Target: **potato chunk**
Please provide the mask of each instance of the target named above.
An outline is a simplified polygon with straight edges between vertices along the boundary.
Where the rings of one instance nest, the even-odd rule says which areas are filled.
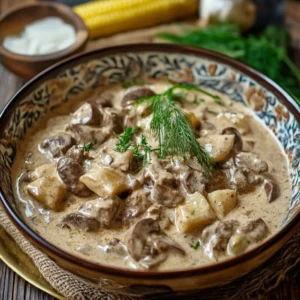
[[[66,188],[64,184],[60,181],[58,177],[54,176],[47,177],[42,177],[34,181],[27,185],[27,191],[38,201],[46,207],[54,210],[58,210],[59,205],[63,200],[65,196],[66,192]]]
[[[219,219],[223,220],[228,213],[233,209],[234,209],[237,203],[236,192],[235,190],[225,189],[223,190],[218,190],[208,194],[208,201],[210,204],[215,213],[218,218]]]
[[[175,224],[179,232],[184,233],[192,231],[194,229],[200,229],[212,223],[216,218],[214,213],[210,207],[209,204],[203,195],[197,192],[186,197],[186,203],[183,205],[177,207],[175,211]]]
[[[186,114],[189,121],[190,121],[191,125],[194,130],[199,129],[201,126],[201,124],[199,120],[193,112],[189,111],[185,111]]]
[[[228,112],[224,113],[220,113],[215,120],[215,124],[218,128],[222,128],[223,129],[227,127],[232,127],[236,128],[243,136],[249,132],[249,127],[247,119],[247,118],[248,117],[241,113],[231,113]]]
[[[48,177],[55,176],[56,172],[56,164],[54,163],[50,163],[52,164],[45,164],[38,167],[30,174],[30,179],[34,181],[35,180],[42,177]]]
[[[80,177],[80,181],[83,183],[91,190],[101,197],[112,195],[118,195],[125,191],[129,189],[129,185],[128,178],[122,173],[110,168],[101,167],[95,167],[90,170],[85,174]]]
[[[229,154],[233,147],[234,143],[235,136],[233,135],[208,135],[210,136],[206,136],[199,139],[198,140],[200,144],[205,150],[207,152],[211,155],[213,161],[218,162],[224,160]]]

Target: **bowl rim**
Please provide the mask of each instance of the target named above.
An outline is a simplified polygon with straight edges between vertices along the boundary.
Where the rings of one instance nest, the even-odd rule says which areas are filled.
[[[20,101],[30,94],[38,86],[47,80],[53,78],[65,70],[85,62],[95,59],[99,59],[110,55],[114,55],[130,53],[143,53],[152,52],[193,56],[219,63],[224,64],[244,74],[257,82],[265,88],[272,92],[279,100],[294,116],[298,123],[300,123],[300,108],[292,97],[282,88],[276,83],[266,76],[247,65],[224,55],[208,50],[198,48],[169,44],[149,44],[132,44],[116,46],[88,52],[71,57],[53,65],[42,72],[29,81],[18,91],[12,96],[5,106],[0,114],[0,120],[2,124],[6,124]],[[144,279],[167,279],[187,277],[219,271],[235,266],[252,258],[265,251],[278,242],[294,230],[294,228],[300,224],[300,210],[296,212],[288,222],[276,233],[256,247],[238,256],[219,262],[197,268],[189,269],[166,271],[139,271],[120,268],[103,265],[91,262],[73,255],[55,246],[36,233],[19,217],[15,210],[5,198],[1,185],[0,188],[0,198],[6,212],[9,217],[21,232],[33,240],[38,244],[40,249],[65,260],[69,263],[76,264],[93,271],[110,274],[114,276],[121,276]],[[0,133],[1,138],[5,126],[1,126]]]
[[[21,10],[26,10],[33,7],[49,7],[56,8],[60,15],[68,16],[71,21],[70,23],[74,28],[76,32],[76,38],[73,44],[62,50],[54,52],[48,54],[36,55],[26,55],[20,54],[7,50],[3,45],[1,40],[0,47],[0,55],[15,60],[27,62],[42,62],[52,60],[56,60],[71,54],[77,51],[87,42],[88,38],[88,31],[87,27],[81,17],[73,11],[70,7],[64,4],[56,2],[34,2],[32,3],[27,3],[18,5],[9,10],[0,16],[0,24],[7,18],[11,16],[17,12]]]

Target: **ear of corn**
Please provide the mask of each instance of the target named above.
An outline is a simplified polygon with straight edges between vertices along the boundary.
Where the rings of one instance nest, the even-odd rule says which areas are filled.
[[[152,26],[197,14],[198,8],[198,0],[104,0],[102,1],[90,2],[74,7],[74,11],[84,20],[89,30],[90,38],[94,38],[106,36],[124,31]]]

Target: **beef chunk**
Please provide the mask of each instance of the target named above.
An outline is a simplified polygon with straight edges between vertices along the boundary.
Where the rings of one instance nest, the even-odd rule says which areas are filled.
[[[213,258],[222,252],[226,251],[227,245],[230,238],[233,234],[239,224],[237,221],[232,220],[226,222],[218,221],[207,227],[203,231],[201,236],[201,240],[204,247],[204,251],[209,257]]]
[[[209,192],[209,193],[217,190],[228,189],[230,188],[230,185],[228,181],[227,175],[227,171],[216,169],[215,170],[214,169],[211,177],[210,177],[208,182],[206,185],[206,191]]]
[[[141,98],[145,98],[150,97],[155,95],[155,92],[149,88],[145,87],[135,86],[130,88],[126,91],[122,101],[122,106],[126,106],[134,104],[137,100]]]
[[[252,171],[256,174],[259,174],[264,172],[268,172],[268,166],[266,162],[259,159],[257,155],[253,153],[249,152],[242,152],[237,154],[235,158],[235,162],[236,166],[247,172],[248,170]]]
[[[150,199],[150,193],[149,191],[141,190],[136,190],[138,191],[134,191],[131,195],[129,195],[125,201],[125,209],[123,217],[124,218],[124,222],[127,223],[133,219],[143,214],[152,204],[151,200]]]
[[[205,190],[205,184],[207,183],[207,179],[203,176],[203,174],[197,171],[193,170],[190,170],[185,173],[184,172],[183,180],[182,182],[184,187],[188,193],[192,194],[196,192],[203,194]]]
[[[62,224],[63,226],[68,225],[70,225],[78,229],[85,231],[95,231],[99,229],[99,222],[96,220],[92,218],[89,218],[81,213],[75,212],[76,213],[71,213],[66,215],[62,220]]]
[[[157,202],[162,205],[169,208],[176,207],[179,203],[183,201],[184,199],[183,195],[177,190],[176,189],[178,188],[178,184],[176,180],[174,178],[174,180],[170,182],[171,181],[160,183],[156,183],[153,188],[151,192],[151,196],[153,201]]]
[[[92,194],[92,190],[91,192],[83,183],[79,181],[79,179],[84,173],[84,171],[82,167],[79,162],[75,159],[70,157],[64,157],[59,159],[57,166],[57,170],[60,177],[66,186],[68,191],[78,196],[82,197],[86,197]]]
[[[242,193],[248,192],[252,190],[253,190],[254,187],[248,183],[247,177],[241,169],[235,168],[230,170],[230,185],[232,189],[235,189]]]
[[[51,137],[45,140],[41,143],[41,147],[49,150],[53,157],[55,158],[59,157],[63,155],[67,152],[67,150],[73,146],[75,142],[71,135],[65,133],[61,133],[61,134]]]
[[[265,238],[267,235],[269,231],[267,226],[265,222],[260,218],[257,219],[252,221],[238,229],[238,232],[242,232],[243,233],[246,235],[247,239],[250,243],[255,243]]]
[[[98,109],[95,105],[88,103],[84,103],[78,110],[73,113],[71,123],[74,124],[92,125],[99,126],[102,120],[102,115]]]
[[[174,250],[184,255],[184,250],[176,243],[169,238],[162,232],[158,222],[151,218],[147,218],[141,220],[135,224],[128,234],[126,241],[127,249],[130,256],[136,261],[146,268],[152,267],[160,263],[166,259],[169,251]]]
[[[120,199],[116,196],[110,196],[112,197],[100,198],[88,201],[82,204],[79,208],[77,212],[70,213],[63,218],[62,224],[66,224],[85,231],[95,231],[102,227],[108,227],[112,224],[116,217],[121,203]]]

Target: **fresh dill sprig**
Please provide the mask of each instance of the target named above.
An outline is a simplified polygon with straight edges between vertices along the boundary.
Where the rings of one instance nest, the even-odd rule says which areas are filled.
[[[158,149],[152,149],[151,146],[149,146],[145,136],[143,135],[142,135],[140,144],[136,145],[133,149],[133,155],[138,158],[142,159],[143,162],[142,165],[144,167],[147,165],[150,160],[150,155],[152,151],[156,151]],[[142,152],[139,151],[141,150]]]
[[[115,151],[120,152],[124,152],[128,150],[132,143],[132,137],[134,133],[138,130],[139,130],[139,127],[133,127],[135,128],[129,127],[127,127],[124,133],[119,136],[118,137],[119,142],[117,143],[115,148],[114,149]]]
[[[91,150],[92,150],[93,147],[96,143],[96,141],[91,142],[85,143],[81,146],[78,147],[84,150],[84,151],[89,152]]]
[[[176,106],[175,99],[179,96],[174,92],[176,89],[191,90],[195,90],[213,98],[218,103],[223,103],[219,97],[211,94],[191,85],[181,84],[175,85],[162,94],[157,94],[151,97],[137,100],[136,105],[143,103],[150,103],[153,116],[151,123],[151,130],[159,144],[158,150],[160,159],[164,159],[168,156],[179,156],[183,158],[190,158],[195,159],[201,165],[205,176],[209,177],[215,165],[208,153],[205,152],[199,144],[194,134],[189,120],[186,114],[181,109]]]

